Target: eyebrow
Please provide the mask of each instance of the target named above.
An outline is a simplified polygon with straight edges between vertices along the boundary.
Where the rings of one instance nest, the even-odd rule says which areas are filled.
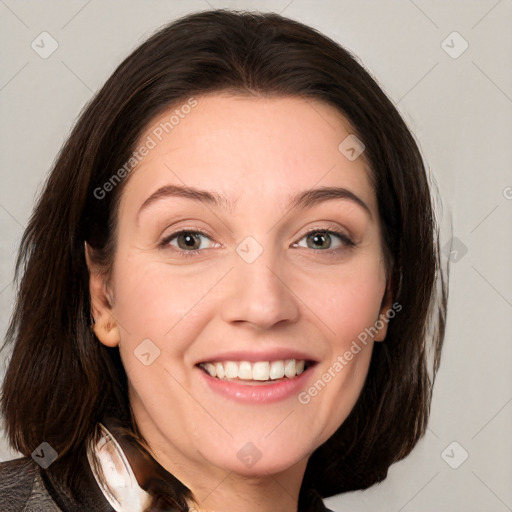
[[[203,202],[232,211],[235,203],[216,193],[188,186],[174,185],[167,185],[158,189],[146,199],[140,208],[137,214],[137,219],[142,212],[155,202],[171,197],[177,197],[189,199],[199,202]],[[355,194],[349,190],[341,187],[322,187],[315,189],[307,190],[291,197],[288,207],[290,209],[305,209],[310,208],[325,201],[337,199],[350,201],[359,206],[372,218],[371,210],[364,201]]]

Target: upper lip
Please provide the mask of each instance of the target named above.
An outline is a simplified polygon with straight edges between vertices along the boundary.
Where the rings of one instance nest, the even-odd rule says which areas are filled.
[[[195,365],[208,362],[237,361],[246,361],[250,362],[267,361],[285,360],[289,359],[302,360],[313,363],[318,362],[312,355],[305,352],[288,348],[276,348],[271,350],[258,351],[254,350],[240,350],[220,352],[215,354],[210,355],[197,361]]]

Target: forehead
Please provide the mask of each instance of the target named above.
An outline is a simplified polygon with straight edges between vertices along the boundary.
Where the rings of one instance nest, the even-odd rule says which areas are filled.
[[[216,192],[225,198],[225,207],[234,213],[245,200],[283,201],[304,190],[324,186],[342,186],[357,194],[372,208],[375,204],[367,167],[363,156],[350,161],[338,147],[353,131],[345,118],[333,107],[317,100],[295,97],[260,98],[216,93],[197,97],[192,102],[185,100],[155,118],[139,139],[138,147],[145,144],[152,147],[132,172],[124,195],[146,196],[160,187],[170,184],[195,187]]]

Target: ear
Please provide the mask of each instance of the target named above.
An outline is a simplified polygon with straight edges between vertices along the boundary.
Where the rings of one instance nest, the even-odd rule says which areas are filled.
[[[91,313],[94,320],[92,327],[99,341],[105,345],[111,347],[119,346],[120,336],[119,329],[112,310],[112,297],[108,287],[104,273],[101,272],[97,265],[93,263],[93,259],[91,255],[92,251],[91,247],[85,241],[85,256],[89,273],[89,285],[91,308]]]
[[[393,301],[392,292],[388,281],[385,292],[383,296],[379,313],[379,317],[375,325],[378,331],[374,338],[374,341],[381,342],[385,340],[387,333],[388,326],[389,320],[389,314],[385,314],[391,310]]]

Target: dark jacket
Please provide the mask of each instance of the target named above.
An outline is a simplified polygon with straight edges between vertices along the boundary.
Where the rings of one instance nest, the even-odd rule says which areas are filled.
[[[52,470],[52,466],[44,470],[31,458],[26,457],[7,462],[0,463],[0,511],[6,512],[113,512],[114,510],[103,495],[94,478],[86,458],[80,462],[80,483],[72,492],[61,484]]]
[[[86,454],[77,463],[76,469],[78,476],[74,489],[70,489],[63,485],[56,473],[57,463],[50,465],[47,469],[43,469],[29,456],[0,464],[0,512],[115,512],[112,507],[104,496],[93,475]],[[140,473],[148,475],[148,479],[153,481],[165,470],[155,461],[151,458],[151,467],[144,466],[143,457],[134,456],[134,452],[126,445],[122,447],[128,449],[125,453],[130,461],[130,465]],[[312,492],[308,501],[308,512],[330,512],[324,505],[322,499],[316,493]],[[155,510],[173,512],[169,508],[156,506]]]

